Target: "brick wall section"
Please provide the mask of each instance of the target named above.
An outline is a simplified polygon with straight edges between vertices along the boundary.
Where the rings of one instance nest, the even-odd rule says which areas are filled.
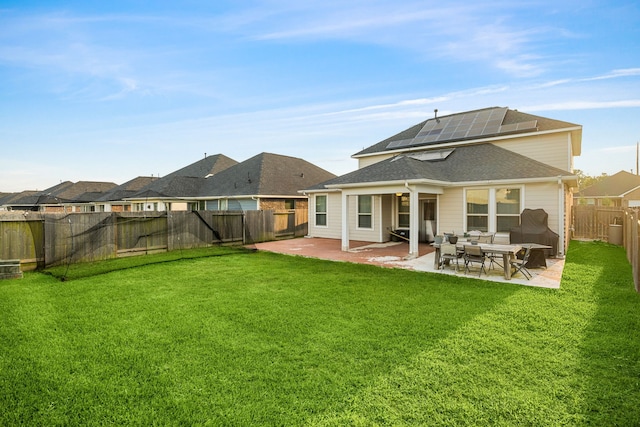
[[[290,199],[286,199],[260,199],[260,206],[261,210],[271,210],[278,211],[287,210],[286,204],[286,200],[292,200]],[[308,205],[308,199],[295,199],[295,209],[307,209]]]

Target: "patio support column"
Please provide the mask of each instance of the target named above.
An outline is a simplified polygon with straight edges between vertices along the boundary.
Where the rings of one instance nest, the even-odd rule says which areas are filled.
[[[410,215],[409,219],[410,221],[409,250],[408,259],[417,258],[419,255],[418,250],[419,244],[419,194],[417,190],[411,188],[407,185],[405,185],[410,194]]]
[[[349,251],[349,210],[348,205],[349,197],[343,190],[341,194],[342,203],[341,210],[342,208],[341,222],[342,220],[341,229],[341,251]]]
[[[559,228],[558,226],[559,237],[558,254],[553,254],[556,255],[564,256],[565,240],[565,226],[566,222],[565,215],[565,199],[564,186],[562,182],[561,177],[558,177],[558,222]]]

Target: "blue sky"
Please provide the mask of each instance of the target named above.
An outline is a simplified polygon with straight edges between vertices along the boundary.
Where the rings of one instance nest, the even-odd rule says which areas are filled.
[[[122,183],[137,176],[164,175],[209,155],[222,153],[241,162],[263,151],[300,157],[339,175],[358,167],[350,155],[432,116],[437,107],[440,115],[499,105],[583,125],[582,155],[576,159],[576,167],[591,175],[636,169],[636,145],[640,140],[640,7],[636,1],[420,1],[301,1],[297,0],[235,1],[116,1],[102,2],[0,1],[0,191],[42,190],[63,181],[95,180]]]

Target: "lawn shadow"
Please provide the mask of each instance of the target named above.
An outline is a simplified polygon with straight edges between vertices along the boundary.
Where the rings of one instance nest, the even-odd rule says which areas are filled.
[[[580,351],[579,373],[585,382],[579,385],[584,397],[582,415],[587,425],[640,425],[640,411],[637,404],[640,398],[640,295],[635,291],[631,267],[627,260],[624,248],[602,242],[583,242],[573,241],[567,257],[568,279],[562,283],[569,290],[575,293],[576,304],[592,304],[594,308],[584,332],[584,338]],[[574,268],[591,272],[579,276],[591,281],[578,283],[570,279]]]

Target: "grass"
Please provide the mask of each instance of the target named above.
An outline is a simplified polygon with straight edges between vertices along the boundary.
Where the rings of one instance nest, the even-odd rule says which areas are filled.
[[[0,282],[0,425],[425,425],[640,425],[640,297],[634,292],[630,268],[622,248],[597,242],[571,242],[560,291],[486,282],[467,278],[285,256],[259,252],[235,252],[227,256],[203,256],[134,267],[124,260],[122,267],[71,266],[65,283],[41,273],[26,273],[24,279]]]

